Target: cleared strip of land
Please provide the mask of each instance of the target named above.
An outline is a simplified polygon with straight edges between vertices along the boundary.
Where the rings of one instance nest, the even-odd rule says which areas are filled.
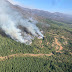
[[[27,57],[25,56],[33,57],[37,57],[41,56],[39,57],[44,56],[50,56],[54,54],[51,53],[49,54],[13,54],[8,56],[0,57],[0,61],[3,61],[10,58],[15,57]]]

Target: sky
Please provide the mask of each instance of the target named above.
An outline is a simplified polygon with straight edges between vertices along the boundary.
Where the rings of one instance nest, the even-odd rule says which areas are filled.
[[[72,0],[12,0],[16,2],[15,3],[27,8],[36,9],[43,10],[51,12],[59,12],[67,14],[71,14],[72,16]]]

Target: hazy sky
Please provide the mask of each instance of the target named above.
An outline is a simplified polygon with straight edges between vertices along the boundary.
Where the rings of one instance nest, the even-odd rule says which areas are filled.
[[[38,9],[52,12],[60,12],[70,14],[72,15],[72,0],[13,0],[15,1],[19,4],[25,7],[36,9]]]

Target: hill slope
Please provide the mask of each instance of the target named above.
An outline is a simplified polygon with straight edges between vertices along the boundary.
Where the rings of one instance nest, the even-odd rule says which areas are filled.
[[[37,22],[36,26],[39,27],[40,31],[43,33],[44,37],[43,39],[38,39],[36,36],[34,40],[32,40],[32,44],[31,45],[27,45],[23,43],[17,42],[13,40],[4,33],[4,31],[0,30],[0,72],[72,72],[72,26],[71,24],[63,23],[63,21],[59,20],[62,22],[58,22],[49,18],[49,19],[45,17],[45,14],[42,19],[42,16],[36,15],[36,13],[35,14],[33,17],[37,20],[38,20],[38,24]],[[27,9],[26,11],[24,8],[19,7],[17,6],[13,6],[12,4],[12,7],[20,12],[23,16],[27,18],[30,17],[31,17],[30,12],[29,12],[31,10]],[[43,13],[44,15],[44,11],[40,11]],[[34,12],[35,12],[39,12],[35,10]],[[27,10],[30,10],[28,11]],[[27,15],[26,13],[27,12]]]
[[[28,17],[28,16],[32,17],[33,15],[34,19],[36,17],[40,17],[38,18],[42,17],[41,18],[53,20],[66,23],[71,24],[72,24],[72,15],[69,15],[57,12],[53,13],[49,13],[51,12],[41,10],[33,9],[24,8],[17,5],[15,5],[15,9],[16,9],[22,13],[23,15]]]

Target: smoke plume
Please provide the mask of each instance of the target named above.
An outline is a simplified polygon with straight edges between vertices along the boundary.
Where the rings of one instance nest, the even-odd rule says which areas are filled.
[[[14,5],[13,5],[6,0],[0,0],[0,28],[8,35],[13,39],[22,43],[29,44],[30,44],[32,43],[32,39],[34,39],[34,37],[38,37],[43,38],[43,34],[41,34],[41,33],[37,26],[36,25],[36,21],[31,18],[27,19],[22,16],[21,13],[20,13],[13,8]]]

